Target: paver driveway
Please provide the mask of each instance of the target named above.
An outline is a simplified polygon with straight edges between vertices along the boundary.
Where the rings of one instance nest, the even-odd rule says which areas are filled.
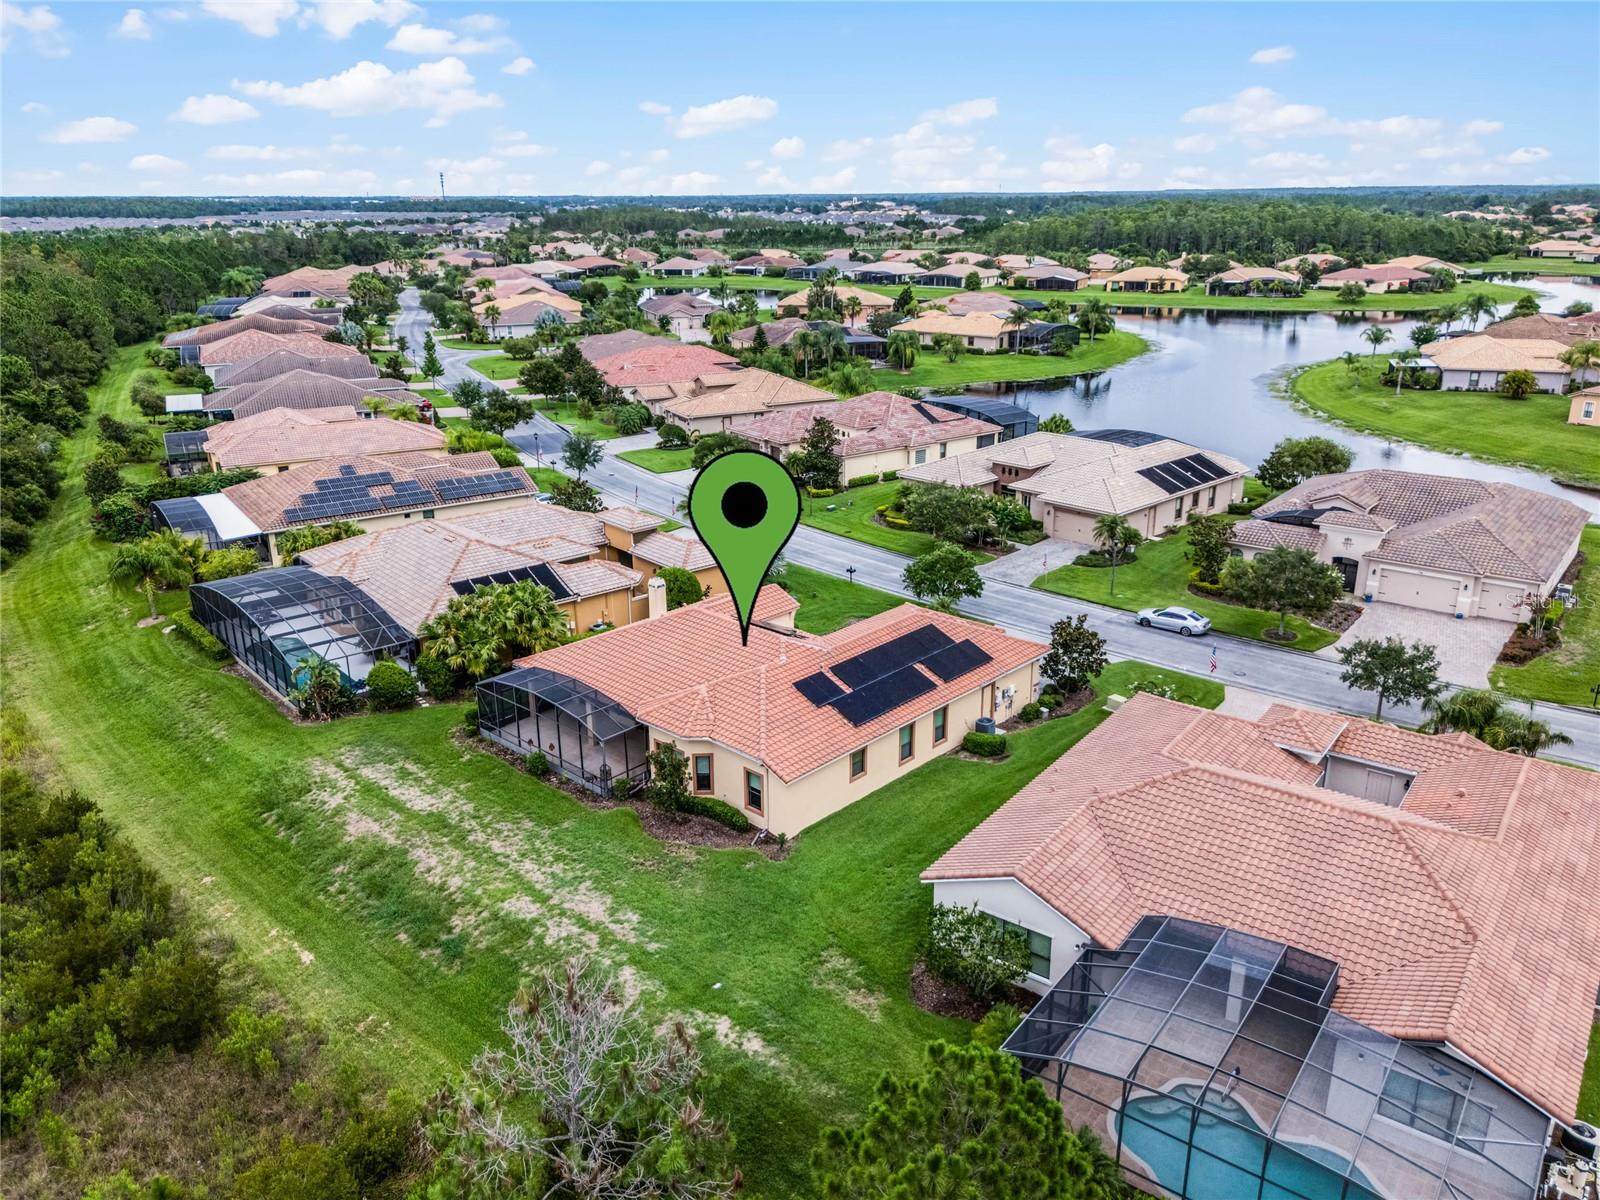
[[[1338,649],[1356,640],[1396,637],[1408,642],[1420,640],[1436,647],[1440,663],[1440,677],[1449,682],[1468,687],[1483,687],[1488,685],[1488,673],[1505,641],[1515,628],[1514,623],[1480,618],[1457,620],[1453,616],[1395,604],[1377,602],[1365,605],[1362,617],[1332,645],[1317,652],[1324,657],[1336,657]]]

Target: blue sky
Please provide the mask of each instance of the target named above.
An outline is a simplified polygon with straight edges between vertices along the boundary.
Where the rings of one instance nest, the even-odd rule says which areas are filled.
[[[436,194],[441,169],[452,194],[1132,190],[1196,187],[1592,182],[1600,178],[1599,6],[1588,4],[699,4],[426,4],[409,0],[197,0],[143,4],[3,2],[4,66],[0,188],[7,194]]]

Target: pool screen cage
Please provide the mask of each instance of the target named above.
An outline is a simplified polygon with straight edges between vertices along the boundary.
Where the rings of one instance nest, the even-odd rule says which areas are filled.
[[[304,680],[303,660],[316,655],[338,668],[346,685],[360,692],[371,668],[380,659],[391,658],[408,665],[414,657],[416,639],[363,590],[342,577],[323,575],[307,567],[293,565],[191,586],[191,613],[243,663],[277,693],[285,696]]]
[[[1003,1046],[1061,1103],[1070,1126],[1089,1126],[1142,1191],[1199,1200],[1531,1200],[1537,1183],[1550,1125],[1545,1114],[1466,1062],[1432,1046],[1403,1042],[1330,1010],[1338,982],[1337,964],[1293,947],[1225,928],[1170,917],[1146,916],[1117,950],[1090,949],[1066,972]]]
[[[605,694],[569,676],[541,668],[525,666],[478,684],[479,733],[522,755],[542,750],[552,768],[597,793],[611,795],[616,780],[623,777],[636,787],[648,777],[646,728],[628,711]]]

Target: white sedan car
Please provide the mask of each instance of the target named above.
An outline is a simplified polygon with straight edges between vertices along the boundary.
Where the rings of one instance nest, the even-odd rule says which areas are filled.
[[[1181,607],[1145,608],[1136,614],[1137,624],[1146,627],[1154,627],[1176,632],[1185,637],[1202,636],[1211,631],[1211,620],[1189,609]]]

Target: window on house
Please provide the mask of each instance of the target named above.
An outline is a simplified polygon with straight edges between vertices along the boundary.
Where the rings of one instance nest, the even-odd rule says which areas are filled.
[[[746,795],[745,799],[746,807],[758,813],[763,810],[762,777],[755,772],[745,770],[745,781]]]
[[[431,519],[435,517],[435,509],[425,509],[422,513],[423,518]]]
[[[916,450],[913,457],[914,464],[919,465],[926,463],[927,459],[927,452],[925,448]]]
[[[933,712],[933,744],[937,745],[946,740],[947,734],[948,706],[943,706]]]
[[[1595,414],[1595,405],[1594,401],[1585,401],[1582,411],[1582,415],[1584,419],[1591,419]]]
[[[948,449],[948,444],[942,441],[939,445],[939,457],[943,459],[947,457]]]
[[[633,556],[629,551],[616,550],[618,565],[631,568],[634,564]]]
[[[1028,942],[1030,954],[1029,973],[1042,978],[1049,978],[1051,958],[1051,939],[1046,935],[998,918],[993,918],[1003,932],[1017,932],[1023,935]]]
[[[1217,493],[1218,489],[1216,486],[1212,486],[1209,490],[1207,502],[1207,508],[1213,508],[1216,506]]]
[[[850,756],[849,776],[852,781],[864,775],[866,771],[866,764],[867,752],[865,748],[861,748],[852,752]]]
[[[709,793],[713,791],[713,775],[712,754],[698,754],[693,757],[693,766],[694,786],[696,793]]]
[[[1398,1070],[1392,1070],[1385,1080],[1378,1107],[1380,1115],[1441,1140],[1448,1140],[1457,1135],[1467,1138],[1483,1138],[1487,1132],[1487,1112],[1477,1105],[1467,1106],[1462,1096],[1449,1089]]]
[[[1475,390],[1479,388],[1480,380],[1480,372],[1470,372],[1468,378],[1468,388]]]
[[[1181,517],[1183,512],[1184,504],[1184,497],[1180,494],[1176,499],[1174,513],[1175,517]]]
[[[914,752],[914,724],[907,724],[899,729],[899,762],[903,763],[911,758]]]

